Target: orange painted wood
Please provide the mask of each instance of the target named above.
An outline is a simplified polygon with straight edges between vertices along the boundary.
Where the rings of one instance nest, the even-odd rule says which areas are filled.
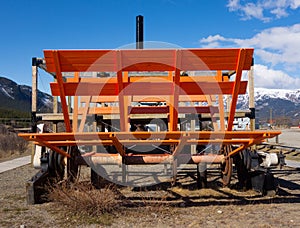
[[[120,113],[119,109],[120,108],[115,106],[112,106],[108,107],[90,107],[88,111],[88,114],[98,114],[103,115],[114,114],[118,114]],[[83,108],[79,108],[78,113],[79,114],[83,114],[85,110],[84,106]]]
[[[132,101],[135,102],[168,102],[169,100],[169,96],[132,96]],[[205,102],[207,101],[205,96],[203,95],[180,95],[179,98],[179,102]],[[110,103],[118,102],[118,96],[93,96],[91,102],[94,103],[101,103],[105,102]],[[89,96],[81,96],[80,98],[80,102],[83,103],[87,102],[89,98]],[[212,101],[216,101],[216,96],[212,95],[211,97]]]
[[[180,84],[180,72],[179,67],[181,64],[182,58],[182,52],[177,50],[174,54],[175,54],[175,68],[174,75],[173,79],[174,83],[172,87],[172,94],[170,98],[169,107],[169,130],[172,131],[177,131],[178,129],[178,108],[179,96],[181,91]]]
[[[238,54],[240,49],[235,49],[169,49],[153,50],[149,49],[129,50],[58,50],[60,61],[61,72],[74,72],[78,71],[83,72],[89,71],[104,72],[116,72],[120,70],[125,71],[174,71],[174,65],[177,54],[182,55],[182,62],[176,66],[178,69],[186,71],[191,70],[235,70],[237,66],[237,62]],[[51,55],[52,50],[45,50],[44,54],[46,62],[47,71],[51,72],[55,72],[55,67],[53,59]],[[252,62],[253,49],[244,49],[246,52],[246,60],[243,67],[244,70],[249,70]],[[119,59],[122,59],[122,65],[118,64]]]
[[[241,82],[243,66],[246,60],[247,54],[244,49],[241,49],[239,53],[239,57],[237,63],[236,74],[234,82],[230,107],[229,114],[227,122],[227,130],[231,131],[232,130],[233,124],[236,108],[238,96],[240,94],[239,91],[241,86]]]
[[[73,108],[73,117],[72,126],[73,132],[76,132],[78,128],[78,104],[79,106],[78,101],[79,97],[77,96],[74,97]],[[74,75],[74,80],[77,80],[74,82],[79,82],[79,72],[75,72]]]
[[[165,114],[169,113],[169,106],[144,106],[142,107],[128,107],[128,115],[133,114]],[[185,114],[193,114],[210,113],[212,114],[219,113],[219,111],[218,107],[210,107],[202,106],[200,107],[196,106],[190,107],[186,106],[188,107],[178,107],[178,113]],[[112,107],[90,107],[88,111],[88,114],[95,114],[104,115],[115,114],[119,114],[119,107],[114,107],[110,106]],[[78,113],[80,115],[85,113],[85,108],[79,108]]]
[[[59,55],[57,51],[53,51],[52,54],[53,60],[54,58],[56,77],[59,90],[59,94],[61,102],[62,109],[64,118],[65,127],[67,132],[71,132],[72,131],[69,117],[68,106],[67,106],[65,90],[63,81],[62,76],[60,65],[59,63],[60,61]]]
[[[65,96],[114,96],[118,95],[118,83],[78,83],[74,82],[72,83],[63,83],[63,87],[65,88]],[[234,85],[234,82],[180,82],[179,95],[205,95],[228,94],[232,94]],[[135,83],[123,83],[124,87],[123,91],[124,95],[155,96],[173,95],[172,82],[155,82],[151,83],[147,82],[137,82]],[[60,92],[58,83],[54,82],[50,84],[51,91],[53,96],[59,96]],[[238,94],[246,94],[247,82],[243,80],[240,84]]]
[[[212,131],[181,132],[176,131],[172,132],[167,132],[95,132],[73,133],[69,133],[65,132],[59,133],[45,133],[41,134],[35,133],[20,133],[19,136],[27,140],[32,141],[42,140],[43,141],[56,141],[71,140],[75,141],[80,140],[111,140],[111,135],[113,135],[119,140],[125,140],[148,139],[155,139],[159,140],[164,139],[179,139],[184,136],[188,136],[193,139],[221,139],[219,140],[228,139],[247,139],[268,138],[272,138],[282,133],[279,131],[220,131],[216,132]]]

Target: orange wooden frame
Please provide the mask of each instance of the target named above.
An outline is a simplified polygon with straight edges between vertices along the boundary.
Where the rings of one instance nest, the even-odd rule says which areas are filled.
[[[280,134],[278,131],[254,131],[232,132],[238,95],[246,93],[247,81],[241,81],[243,70],[250,70],[254,50],[250,48],[236,48],[234,49],[183,49],[149,50],[145,49],[133,50],[44,50],[47,71],[56,74],[57,82],[50,83],[52,95],[60,97],[66,129],[66,133],[18,134],[23,138],[51,148],[58,153],[68,156],[58,146],[91,145],[114,145],[118,152],[123,157],[127,156],[124,147],[136,144],[170,145],[174,146],[173,156],[178,156],[184,145],[201,144],[238,145],[238,148],[228,155],[231,156],[248,147]],[[220,124],[220,129],[212,132],[183,132],[178,130],[178,116],[182,113],[187,114],[191,113],[195,114],[210,113],[213,121],[215,121],[214,114],[219,112]],[[129,119],[131,114],[163,114],[168,114],[169,124],[168,132],[129,132]],[[120,128],[121,132],[95,133],[82,132],[84,122],[81,123],[78,131],[78,115],[82,115],[82,121],[90,114],[96,114],[100,115],[113,114],[120,114]],[[116,76],[107,78],[91,77],[80,77],[80,72],[114,72]],[[150,106],[142,107],[131,106],[133,101],[156,102],[166,101],[166,105],[154,107]],[[76,123],[71,124],[66,100],[66,96],[74,96],[73,119]],[[214,76],[187,76],[181,75],[181,71],[191,71],[214,72]],[[223,95],[231,95],[227,127],[225,125],[225,112],[223,102]],[[119,106],[101,107],[91,107],[90,103],[117,102]],[[235,71],[234,81],[221,73],[225,71]],[[65,80],[62,72],[74,72],[74,76]],[[206,106],[195,106],[192,102],[203,102],[207,102]],[[85,103],[86,107],[78,107],[78,97],[82,98],[81,102]],[[190,101],[190,105],[182,106],[178,103]],[[167,72],[168,76],[161,76],[158,72]],[[131,72],[142,72],[136,76],[131,76]],[[143,72],[153,72],[151,76],[143,75]],[[215,105],[216,100],[219,104]]]

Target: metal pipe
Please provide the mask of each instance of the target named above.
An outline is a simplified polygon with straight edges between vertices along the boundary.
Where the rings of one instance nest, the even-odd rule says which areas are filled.
[[[171,164],[174,160],[174,156],[170,155],[160,155],[142,155],[124,156],[123,159],[124,164],[128,165],[161,164]],[[175,157],[177,158],[178,164],[191,164],[208,163],[219,164],[223,163],[224,159],[224,155],[216,155],[212,154],[204,155],[194,155],[182,154]],[[117,156],[106,154],[108,155],[94,156],[90,156],[83,159],[79,157],[77,160],[78,163],[84,165],[82,164],[90,163],[104,165],[120,165],[122,162],[122,156]]]
[[[136,49],[143,49],[143,40],[144,42],[143,33],[143,17],[142,15],[138,15],[136,18]]]

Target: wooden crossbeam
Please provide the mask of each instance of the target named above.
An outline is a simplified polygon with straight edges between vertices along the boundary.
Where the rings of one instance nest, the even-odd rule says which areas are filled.
[[[138,50],[58,50],[60,57],[60,67],[62,72],[116,72],[120,70],[127,71],[173,71],[175,60],[177,57],[176,53],[178,49],[162,49],[158,50],[144,49]],[[237,60],[240,49],[236,48],[230,49],[180,49],[182,59],[181,63],[177,65],[178,69],[186,71],[193,70],[236,70],[237,66]],[[55,72],[56,65],[51,54],[52,50],[44,50],[44,54],[46,62],[46,67],[48,72]],[[253,49],[247,47],[246,52],[246,60],[243,67],[244,70],[249,70],[252,62]],[[122,58],[122,64],[118,65],[119,58]],[[117,54],[121,51],[121,55]]]
[[[64,83],[62,84],[65,90],[65,96],[119,96],[118,83],[92,83],[84,82],[78,83],[74,82],[72,83]],[[228,94],[232,94],[234,88],[234,82],[180,82],[179,87],[179,95],[209,95]],[[150,83],[146,82],[141,82],[131,83],[125,82],[127,83],[123,83],[123,95],[152,96],[169,96],[173,94],[173,82],[154,82]],[[52,82],[54,83],[50,83],[51,91],[53,96],[60,96],[60,85],[56,82]],[[246,94],[247,83],[246,81],[242,81],[236,93],[242,94]]]
[[[59,92],[58,96],[60,96],[61,104],[63,112],[64,118],[65,127],[67,132],[71,132],[72,131],[69,117],[68,106],[66,101],[66,97],[64,85],[61,71],[60,58],[58,51],[51,51],[52,55],[55,66],[55,70],[56,76]]]
[[[63,133],[45,133],[41,134],[35,133],[20,133],[19,136],[27,140],[34,141],[37,139],[45,141],[60,141],[64,140],[68,141],[95,140],[111,140],[112,133],[119,140],[147,140],[155,139],[159,140],[166,139],[174,139],[178,140],[184,136],[187,136],[187,132],[183,132],[177,131],[172,132],[168,131],[169,132],[95,132],[73,133],[61,132]],[[192,132],[188,132],[188,137],[195,139],[218,139],[222,140],[229,139],[265,139],[274,137],[282,133],[279,131],[216,131],[194,131],[196,132],[190,131]]]

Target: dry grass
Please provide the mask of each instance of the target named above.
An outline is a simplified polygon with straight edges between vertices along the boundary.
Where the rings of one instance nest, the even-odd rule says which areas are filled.
[[[10,156],[16,154],[20,155],[25,153],[28,147],[28,142],[26,141],[22,138],[18,137],[16,133],[11,132],[7,131],[0,126],[0,158],[5,158]]]
[[[84,182],[79,182],[71,185],[64,182],[51,188],[49,195],[50,199],[66,207],[75,215],[86,215],[94,217],[102,215],[106,213],[111,213],[115,211],[120,207],[120,203],[117,195],[114,191],[112,187],[109,186],[102,189],[95,189],[90,183]]]

